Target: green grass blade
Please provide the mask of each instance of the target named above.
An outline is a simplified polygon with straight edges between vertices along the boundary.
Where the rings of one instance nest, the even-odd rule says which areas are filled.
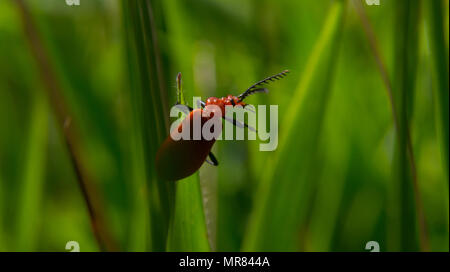
[[[137,140],[142,143],[144,161],[146,170],[145,177],[148,183],[149,193],[149,202],[151,229],[151,251],[164,251],[165,247],[173,199],[173,184],[157,179],[154,160],[158,148],[168,134],[168,123],[167,96],[157,40],[157,35],[150,1],[123,1],[123,11],[126,25],[131,33],[128,42],[129,74],[131,82],[131,88],[130,92],[132,108],[139,135]]]
[[[148,203],[148,195],[145,159],[145,153],[143,141],[143,131],[140,118],[140,104],[137,104],[140,99],[140,87],[138,73],[134,36],[132,35],[133,31],[127,31],[133,27],[131,19],[131,12],[128,3],[122,2],[124,28],[123,32],[126,36],[126,50],[129,80],[131,90],[128,97],[131,115],[130,136],[131,163],[130,168],[132,178],[130,184],[133,202],[130,218],[131,223],[128,238],[128,250],[133,251],[146,251],[152,248],[151,226]]]
[[[167,251],[210,251],[210,246],[208,241],[208,237],[205,218],[205,214],[203,208],[202,195],[198,170],[195,174],[176,183],[176,191],[174,215],[171,222],[167,243]],[[177,79],[177,101],[181,104],[186,104],[183,92],[181,74],[178,74]]]
[[[429,35],[430,51],[433,73],[433,86],[436,115],[436,122],[440,144],[440,148],[442,160],[442,164],[446,174],[447,182],[448,184],[449,176],[449,76],[448,49],[445,45],[444,22],[443,10],[444,8],[443,1],[437,0],[425,1],[426,18],[427,27]]]
[[[291,104],[286,106],[287,110],[286,116],[280,126],[280,136],[279,145],[273,161],[269,162],[269,167],[263,174],[256,197],[253,214],[252,214],[243,247],[247,251],[291,251],[300,249],[299,235],[301,226],[305,219],[314,182],[314,159],[322,121],[330,92],[335,63],[338,52],[339,38],[344,16],[345,5],[344,1],[334,1],[329,9],[328,14],[320,35],[311,54],[299,84],[292,97]]]
[[[374,32],[361,3],[354,0],[355,6],[367,36],[390,100],[394,124],[397,135],[392,172],[392,180],[390,188],[388,215],[388,250],[417,250],[419,247],[417,239],[417,230],[419,234],[421,250],[428,250],[429,248],[421,195],[417,178],[417,172],[409,128],[409,120],[413,111],[413,101],[415,85],[416,71],[418,60],[418,39],[419,3],[413,3],[395,2],[395,22],[396,28],[394,52],[395,56],[394,80],[392,85],[377,43]]]
[[[176,194],[174,216],[170,226],[167,244],[167,251],[186,251],[190,252],[195,251],[209,251],[210,249],[205,221],[205,217],[203,209],[202,196],[198,171],[197,173],[183,180],[177,181],[176,188]]]
[[[173,217],[171,221],[167,245],[167,251],[210,251],[210,245],[208,239],[199,175],[197,171],[197,173],[188,178],[176,182],[175,208]],[[178,91],[177,96],[181,104],[190,104],[191,102],[184,99],[190,98],[194,94],[192,54],[192,44],[189,35],[189,21],[185,19],[182,1],[164,1],[163,6],[165,14],[167,18],[168,29],[173,39],[170,40],[170,50],[174,57],[172,61],[177,68],[182,71],[185,81],[182,87],[181,80],[177,85]],[[186,95],[183,89],[187,90],[188,95]]]
[[[399,249],[403,251],[415,251],[419,249],[428,250],[429,248],[423,212],[423,207],[418,186],[417,176],[409,129],[409,122],[412,111],[412,104],[414,93],[417,62],[417,41],[419,10],[419,2],[397,1],[395,7],[396,25],[394,53],[395,57],[394,75],[393,82],[393,105],[394,109],[397,113],[397,137],[396,146],[394,154],[391,204],[392,204],[391,210],[397,211],[397,215],[390,215],[389,228],[391,229],[397,227],[400,231],[398,236],[394,237],[396,232],[391,232],[391,237],[390,241],[398,239]],[[399,250],[395,247],[390,250]]]
[[[34,94],[34,107],[31,114],[30,127],[28,134],[28,144],[26,157],[24,165],[23,178],[23,183],[21,187],[21,192],[17,206],[19,207],[17,221],[17,251],[32,251],[36,250],[37,234],[35,230],[39,228],[40,218],[41,210],[40,212],[45,171],[48,125],[48,110],[43,96],[39,94]]]

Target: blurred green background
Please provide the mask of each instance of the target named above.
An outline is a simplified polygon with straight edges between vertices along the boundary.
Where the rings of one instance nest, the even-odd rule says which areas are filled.
[[[0,0],[0,251],[64,251],[67,241],[78,241],[81,251],[115,250],[138,251],[364,251],[367,241],[378,241],[381,251],[449,251],[448,105],[449,91],[448,78],[449,2],[445,0],[420,1],[380,0],[380,5],[367,5],[365,1],[217,0],[171,0],[157,1],[81,0],[79,6],[69,5],[63,0]],[[158,181],[153,164],[156,151],[169,132],[169,109],[176,101],[176,74],[182,71],[185,98],[190,105],[194,95],[205,97],[239,94],[254,82],[285,69],[291,70],[289,76],[270,85],[270,94],[250,96],[247,103],[279,105],[279,146],[274,152],[259,152],[259,141],[218,141],[212,149],[221,164],[216,168],[206,164],[192,177],[173,183]]]

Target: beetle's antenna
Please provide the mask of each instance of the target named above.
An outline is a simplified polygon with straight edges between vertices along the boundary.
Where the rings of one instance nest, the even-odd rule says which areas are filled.
[[[262,85],[267,84],[273,81],[281,79],[286,76],[289,71],[290,70],[284,70],[282,72],[272,76],[266,78],[262,80],[257,82],[251,86],[243,93],[238,96],[239,102],[243,101],[246,97],[252,94],[259,92],[267,92],[269,91],[265,88],[260,88]]]

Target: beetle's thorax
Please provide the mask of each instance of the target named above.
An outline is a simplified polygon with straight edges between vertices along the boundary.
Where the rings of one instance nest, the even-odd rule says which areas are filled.
[[[219,107],[220,107],[223,117],[225,114],[225,106],[229,105],[234,106],[238,105],[243,106],[245,106],[245,103],[241,102],[240,101],[238,97],[232,95],[228,95],[228,96],[220,98],[215,97],[211,97],[207,99],[205,104],[206,106],[211,105],[215,105]]]

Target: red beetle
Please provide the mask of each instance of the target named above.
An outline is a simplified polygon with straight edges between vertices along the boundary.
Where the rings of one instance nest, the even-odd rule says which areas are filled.
[[[245,124],[233,119],[230,120],[225,117],[225,106],[230,105],[234,106],[239,105],[245,107],[246,103],[241,102],[249,95],[260,92],[268,92],[266,88],[260,86],[282,78],[290,71],[286,70],[282,72],[259,81],[251,86],[244,92],[237,96],[230,95],[221,98],[211,97],[206,100],[206,102],[200,101],[201,108],[197,109],[189,108],[190,112],[188,116],[182,121],[176,130],[173,130],[160,147],[156,155],[156,169],[159,177],[165,180],[174,181],[182,179],[191,175],[197,171],[205,161],[213,165],[218,166],[218,161],[210,151],[215,141],[215,137],[211,140],[205,140],[202,135],[201,140],[187,140],[181,139],[177,141],[173,139],[173,133],[181,133],[185,127],[189,127],[191,136],[193,132],[190,128],[194,127],[193,123],[195,118],[201,119],[201,127],[207,121],[214,116],[214,112],[211,114],[201,114],[208,109],[209,104],[217,106],[221,109],[221,117],[237,126],[253,129]],[[206,159],[209,155],[210,160]]]

